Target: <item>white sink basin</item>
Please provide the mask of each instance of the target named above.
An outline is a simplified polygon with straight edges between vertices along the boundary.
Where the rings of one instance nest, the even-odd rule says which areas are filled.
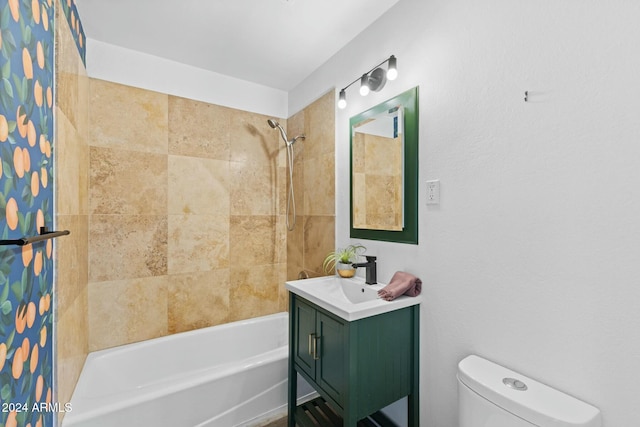
[[[386,284],[369,285],[365,284],[363,279],[357,278],[344,279],[337,276],[326,276],[317,278],[290,281],[286,282],[286,288],[293,293],[302,297],[336,315],[346,320],[351,321],[384,313],[417,304],[421,303],[421,296],[415,297],[401,296],[392,301],[386,301],[378,297],[377,291],[383,288]]]

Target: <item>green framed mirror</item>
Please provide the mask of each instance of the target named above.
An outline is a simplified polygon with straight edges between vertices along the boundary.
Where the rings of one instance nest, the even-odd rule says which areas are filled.
[[[418,244],[418,86],[350,118],[350,237],[413,244]]]

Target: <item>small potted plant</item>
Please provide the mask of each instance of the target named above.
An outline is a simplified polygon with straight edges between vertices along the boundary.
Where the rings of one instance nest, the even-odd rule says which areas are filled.
[[[339,248],[329,253],[324,260],[323,265],[325,272],[329,274],[333,272],[334,268],[338,275],[345,278],[349,278],[355,276],[355,269],[351,264],[357,261],[357,257],[363,253],[366,249],[364,246],[358,244],[354,245],[349,245],[343,249]]]

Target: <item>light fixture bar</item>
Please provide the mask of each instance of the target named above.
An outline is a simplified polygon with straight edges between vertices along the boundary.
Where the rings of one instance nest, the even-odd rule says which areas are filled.
[[[369,74],[370,73],[377,68],[382,65],[389,61],[392,57],[395,63],[396,58],[393,54],[391,57],[386,59],[382,62],[378,64],[365,73],[365,74]],[[357,82],[361,81],[362,76],[360,76],[346,86],[342,89],[344,91]]]
[[[361,76],[357,78],[350,83],[348,85],[341,89],[338,103],[338,107],[342,109],[346,107],[347,104],[346,99],[346,91],[349,87],[358,82],[361,82],[361,93],[364,96],[370,92],[367,90],[362,90],[365,81],[365,77],[369,77],[370,73],[386,63],[389,63],[389,68],[393,68],[397,76],[397,60],[395,56],[391,54],[391,56],[373,67],[368,71]],[[394,77],[389,80],[393,80],[395,76]],[[367,89],[369,88],[367,85]]]

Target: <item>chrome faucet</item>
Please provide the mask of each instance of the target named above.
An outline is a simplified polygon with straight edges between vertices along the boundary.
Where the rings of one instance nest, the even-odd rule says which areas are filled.
[[[376,256],[365,256],[367,261],[366,263],[351,263],[354,268],[362,267],[366,267],[366,276],[365,283],[371,285],[377,283],[377,273]]]

